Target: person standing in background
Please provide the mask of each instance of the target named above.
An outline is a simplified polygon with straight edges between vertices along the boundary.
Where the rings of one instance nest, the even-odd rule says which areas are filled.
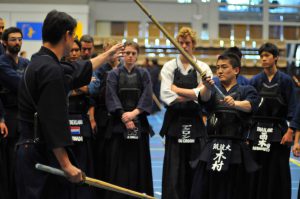
[[[24,73],[25,69],[29,63],[29,60],[23,58],[18,56],[22,46],[22,42],[23,36],[22,32],[19,28],[15,27],[9,27],[4,31],[2,36],[3,44],[6,50],[5,54],[0,56],[0,98],[4,107],[4,116],[2,121],[7,125],[8,130],[8,134],[1,142],[1,150],[3,153],[2,157],[4,162],[1,163],[1,165],[6,167],[5,171],[7,176],[5,179],[5,186],[7,186],[8,198],[12,199],[16,198],[15,171],[15,157],[16,159],[15,145],[19,139],[18,126],[18,104],[19,84]]]
[[[250,84],[256,88],[261,99],[258,110],[253,116],[253,123],[251,129],[250,139],[252,143],[252,149],[255,160],[262,168],[250,176],[249,199],[269,199],[274,198],[287,199],[291,199],[291,177],[289,161],[290,155],[291,145],[293,138],[293,130],[289,127],[287,122],[293,119],[296,107],[295,87],[292,78],[288,75],[278,70],[276,66],[279,58],[279,51],[276,45],[269,43],[264,43],[259,49],[259,53],[262,64],[263,71],[255,76],[250,80]]]
[[[134,42],[128,41],[124,43],[124,65],[108,73],[106,88],[106,95],[105,100],[107,109],[111,116],[109,120],[105,136],[105,158],[103,162],[105,165],[105,175],[104,180],[110,183],[153,196],[153,187],[150,152],[149,140],[151,129],[147,117],[151,112],[152,104],[152,86],[149,74],[144,68],[137,67],[136,64],[139,52],[139,45]],[[109,191],[105,191],[104,199],[133,199],[133,198]]]
[[[88,35],[84,35],[80,38],[81,48],[81,58],[82,60],[86,60],[91,59],[94,55],[94,40],[92,36]]]
[[[202,149],[205,135],[205,127],[202,118],[202,112],[201,107],[196,101],[199,93],[203,87],[200,74],[191,66],[186,58],[180,54],[177,58],[165,63],[161,71],[161,88],[160,93],[161,99],[167,106],[162,127],[159,134],[166,137],[165,151],[163,167],[162,192],[162,199],[186,199],[190,197],[191,188],[193,177],[193,172],[189,162],[193,160],[198,156]],[[196,32],[187,27],[182,27],[177,36],[177,41],[181,46],[197,63],[209,78],[213,76],[212,71],[206,63],[198,60],[193,55],[196,45]]]
[[[91,96],[91,101],[92,107],[89,112],[89,117],[91,124],[95,123],[94,132],[95,137],[93,145],[93,156],[95,172],[95,177],[98,179],[103,179],[105,175],[105,170],[103,162],[105,162],[105,152],[106,148],[104,148],[105,136],[105,132],[107,131],[107,127],[109,118],[109,113],[106,106],[106,99],[105,95],[106,91],[106,82],[108,74],[110,71],[120,67],[121,65],[120,61],[118,56],[114,56],[105,63],[97,70],[94,72],[94,76],[96,79],[96,81],[91,82],[89,86],[89,92]],[[103,52],[108,51],[113,45],[117,44],[117,41],[111,39],[105,41],[103,45]],[[103,189],[96,189],[96,198],[101,198],[103,195]]]

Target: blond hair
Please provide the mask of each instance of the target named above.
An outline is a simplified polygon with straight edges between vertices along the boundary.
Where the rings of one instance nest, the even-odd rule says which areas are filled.
[[[196,32],[189,27],[182,27],[178,33],[177,38],[176,36],[177,41],[178,41],[180,37],[186,38],[186,37],[190,36],[194,45],[196,45],[197,37],[197,36]]]

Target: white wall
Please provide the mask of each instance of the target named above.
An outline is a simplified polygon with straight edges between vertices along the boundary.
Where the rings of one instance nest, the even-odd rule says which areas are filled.
[[[48,12],[54,9],[65,12],[69,14],[79,21],[83,22],[83,34],[88,34],[88,29],[89,9],[88,5],[71,5],[39,4],[0,4],[0,17],[4,18],[5,22],[5,27],[16,26],[16,22],[43,22]],[[38,51],[43,41],[23,41],[22,51],[23,50],[27,51],[28,58],[30,58],[32,54]]]

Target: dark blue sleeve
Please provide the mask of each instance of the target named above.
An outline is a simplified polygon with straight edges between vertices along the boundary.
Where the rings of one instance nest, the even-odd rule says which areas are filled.
[[[116,70],[114,70],[108,73],[106,88],[106,95],[105,93],[106,101],[106,106],[108,110],[110,113],[114,113],[119,110],[123,110],[123,108],[119,98],[117,94],[118,86],[118,80],[119,78],[117,74],[118,69]]]
[[[239,75],[237,78],[237,81],[239,85],[249,85],[249,80],[245,77],[243,75]]]
[[[258,83],[258,78],[259,78],[257,75],[253,77],[249,80],[249,85],[253,86],[256,90],[257,89]]]
[[[4,86],[16,94],[18,93],[18,89],[19,83],[21,79],[21,76],[9,65],[7,63],[1,62],[0,65],[0,84]]]
[[[296,97],[295,93],[296,91],[295,86],[292,80],[289,76],[286,75],[282,78],[284,78],[284,84],[282,86],[283,91],[285,95],[286,96],[284,96],[287,102],[288,106],[287,120],[290,121],[291,121],[294,116],[297,104],[296,103]]]
[[[152,110],[152,102],[153,104],[152,95],[152,84],[149,73],[148,71],[140,68],[137,68],[141,71],[143,87],[143,91],[138,103],[137,108],[142,110],[147,113],[150,114]]]
[[[258,110],[258,106],[260,101],[260,98],[256,90],[253,86],[248,85],[241,87],[243,88],[242,93],[242,101],[244,101],[245,100],[250,102],[251,106],[251,110],[252,112],[256,112]]]
[[[290,127],[296,130],[300,130],[300,104],[298,104],[295,114],[292,121],[291,120]]]
[[[99,83],[101,82],[99,78],[99,76],[98,76],[94,73],[93,72],[93,76],[94,78],[95,76],[96,80],[91,82],[90,83],[88,86],[89,93],[91,96],[95,96],[99,94],[99,89],[101,84]]]

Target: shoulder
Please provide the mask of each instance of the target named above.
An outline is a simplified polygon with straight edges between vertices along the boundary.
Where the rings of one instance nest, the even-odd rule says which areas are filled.
[[[250,84],[253,85],[255,84],[262,79],[263,75],[262,71],[261,73],[254,75],[249,81]]]
[[[52,80],[61,79],[63,76],[63,68],[64,66],[58,63],[50,57],[46,56],[34,56],[28,66],[28,71],[34,71],[34,73],[38,76],[40,76],[42,80],[46,81],[48,80]]]
[[[2,54],[0,57],[0,65],[6,65],[10,63],[11,62],[9,58],[8,58],[6,54]]]
[[[177,59],[173,59],[168,61],[163,65],[163,68],[161,69],[165,69],[176,68],[177,67],[176,60]]]
[[[282,79],[284,83],[293,83],[293,81],[291,77],[287,74],[283,72],[279,71],[278,70],[281,79]]]
[[[177,68],[176,59],[171,59],[173,60],[170,60],[164,64],[161,70],[161,74],[163,75],[166,74],[164,75],[169,74],[173,74],[175,69]]]

